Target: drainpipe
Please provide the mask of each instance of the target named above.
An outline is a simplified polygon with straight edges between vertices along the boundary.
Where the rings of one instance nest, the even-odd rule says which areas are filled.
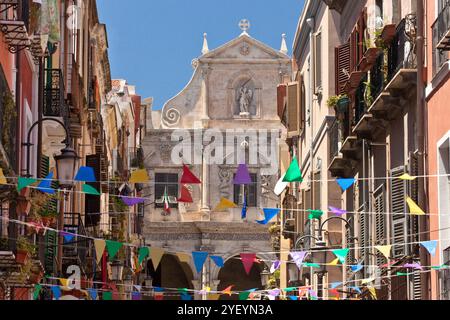
[[[309,114],[310,136],[310,169],[311,191],[311,207],[314,203],[314,145],[313,110],[314,95],[315,73],[315,66],[313,60],[315,56],[314,35],[315,25],[315,21],[314,17],[309,17],[306,21],[310,29],[309,41],[310,45],[310,51],[309,66],[310,78],[309,85],[310,93]],[[314,229],[314,225],[311,219],[311,223],[309,225],[309,234],[313,236]],[[310,280],[312,284],[314,277],[314,272],[312,266],[310,269]]]
[[[417,51],[417,93],[416,114],[418,161],[418,176],[424,176],[425,170],[424,166],[425,162],[424,137],[424,91],[425,87],[423,79],[424,79],[424,7],[423,0],[417,0],[417,8],[416,12],[417,22],[417,37],[416,41]],[[418,200],[420,208],[427,208],[427,205],[425,191],[425,182],[424,178],[418,179]],[[429,299],[430,282],[428,273],[421,273],[421,295],[422,299]],[[420,216],[419,219],[419,233],[420,231],[419,241],[427,241],[429,238],[429,234],[425,233],[428,231],[428,218]],[[420,247],[420,261],[422,265],[429,265],[428,256],[424,248]]]

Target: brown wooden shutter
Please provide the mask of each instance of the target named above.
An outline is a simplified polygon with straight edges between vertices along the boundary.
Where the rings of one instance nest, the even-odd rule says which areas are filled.
[[[365,207],[364,205],[359,208],[358,212],[359,218],[358,223],[359,221],[359,260],[363,265],[367,259],[365,259],[369,256],[367,255],[368,251],[367,247],[369,242],[368,239],[368,221]]]
[[[350,44],[348,41],[346,44],[339,46],[335,48],[335,65],[336,71],[335,69],[336,84],[335,82],[336,90],[336,95],[340,95],[345,93],[344,89],[345,85],[349,78],[349,75],[351,71],[350,66]]]
[[[306,98],[305,85],[304,81],[303,76],[299,76],[299,100],[298,98],[299,105],[299,129],[301,133],[305,128],[306,114]]]
[[[406,255],[406,250],[405,245],[398,245],[406,243],[406,197],[406,185],[405,181],[397,178],[405,173],[405,167],[403,166],[391,170],[390,204],[391,211],[393,214],[391,216],[391,239],[392,243],[396,244],[393,248],[393,258],[400,258]]]
[[[281,120],[283,120],[283,116],[286,103],[287,91],[287,86],[284,84],[280,84],[282,85],[278,85],[277,90],[277,108],[278,116],[279,116]]]
[[[89,227],[98,225],[100,218],[100,196],[91,195],[85,194],[85,211],[86,215],[85,220],[85,226]],[[96,154],[94,155],[90,155],[86,156],[86,166],[93,168],[96,180],[96,181],[100,181],[100,155]],[[100,190],[100,182],[91,182],[87,184],[93,187],[97,190]]]
[[[287,91],[287,111],[288,109],[287,115],[288,133],[292,136],[298,135],[299,127],[299,122],[298,124],[299,115],[298,117],[299,111],[299,86],[298,82],[293,82],[288,84]]]

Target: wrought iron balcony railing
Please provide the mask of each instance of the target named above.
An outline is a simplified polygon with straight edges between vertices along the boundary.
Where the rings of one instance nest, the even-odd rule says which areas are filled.
[[[335,157],[338,155],[340,146],[339,143],[339,125],[338,121],[335,121],[331,127],[329,132],[330,148],[330,161]]]
[[[45,72],[46,82],[45,80],[44,99],[44,116],[51,117],[67,117],[67,109],[64,98],[64,84],[62,72],[60,69],[46,69]]]
[[[437,19],[434,23],[432,27],[433,35],[433,47],[439,50],[448,51],[450,50],[450,0],[447,0],[444,4],[439,13]]]
[[[82,236],[76,236],[69,242],[65,242],[64,246],[63,255],[63,260],[65,264],[74,264],[79,265],[83,270],[87,266],[88,258],[88,254],[92,247],[89,239],[85,237],[81,237],[87,235],[82,219],[81,214],[77,213],[64,213],[64,231]]]

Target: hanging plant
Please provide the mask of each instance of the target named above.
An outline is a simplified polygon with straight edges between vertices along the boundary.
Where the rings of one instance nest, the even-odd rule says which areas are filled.
[[[2,100],[4,108],[3,113],[2,122],[3,124],[2,135],[1,137],[4,148],[7,153],[11,152],[10,147],[10,143],[13,138],[10,134],[11,126],[15,126],[15,120],[17,116],[16,106],[13,95],[7,90],[3,95]]]

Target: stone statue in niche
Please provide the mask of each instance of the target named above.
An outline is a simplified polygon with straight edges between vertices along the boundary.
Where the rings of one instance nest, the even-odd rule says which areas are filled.
[[[253,91],[250,89],[244,86],[242,86],[239,90],[239,99],[240,111],[240,115],[245,116],[251,115],[250,114],[249,109],[252,101],[253,99]]]

